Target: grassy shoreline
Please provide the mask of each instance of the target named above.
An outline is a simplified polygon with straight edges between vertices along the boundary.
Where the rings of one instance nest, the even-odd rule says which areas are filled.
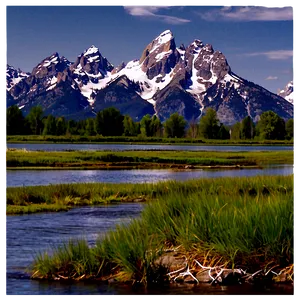
[[[17,150],[13,149],[8,149],[6,155],[7,169],[20,168],[24,169],[29,168],[62,168],[73,169],[71,168],[84,169],[131,168],[191,168],[214,167],[241,167],[254,166],[259,167],[264,165],[279,164],[293,164],[293,151],[272,151],[250,152],[239,152],[183,151],[142,151],[138,150],[134,151],[61,151],[54,152]]]
[[[234,195],[240,193],[234,186],[235,178],[222,178],[210,179],[202,178],[183,182],[173,181],[167,181],[156,183],[143,183],[138,184],[122,183],[117,184],[109,183],[82,183],[62,184],[39,186],[7,187],[6,192],[7,214],[16,214],[33,213],[43,211],[54,211],[67,210],[73,207],[114,203],[129,202],[142,202],[156,199],[171,192],[186,193],[194,192],[207,189],[213,192],[212,188],[222,186],[229,181],[230,183],[227,193]],[[247,189],[249,184],[246,178],[239,178],[239,182],[244,182]],[[262,180],[267,181],[273,176],[261,176]],[[287,177],[292,179],[292,175]],[[253,193],[258,193],[258,191],[253,191]]]
[[[93,247],[89,247],[85,240],[70,241],[61,247],[56,247],[36,256],[32,269],[32,278],[54,280],[105,280],[112,279],[122,282],[140,283],[147,284],[154,282],[169,281],[168,273],[186,266],[197,279],[204,271],[195,261],[209,268],[217,270],[219,266],[227,270],[245,270],[245,275],[248,279],[265,278],[277,281],[282,274],[288,280],[292,280],[293,268],[293,175],[287,176],[259,176],[248,178],[225,178],[193,180],[185,183],[167,182],[157,184],[131,185],[90,185],[85,187],[96,193],[110,190],[116,193],[125,197],[130,194],[147,195],[156,200],[149,203],[142,212],[142,216],[126,226],[119,226],[113,231],[108,232],[103,239],[99,239]],[[40,193],[45,193],[42,187],[38,187]],[[81,191],[84,192],[83,185],[80,185]],[[67,190],[62,185],[60,190]]]
[[[25,136],[17,135],[15,136],[7,136],[7,143],[68,143],[81,144],[87,143],[122,144],[126,144],[130,143],[135,144],[180,144],[184,145],[188,144],[197,145],[262,145],[268,146],[277,145],[293,145],[293,141],[289,140],[215,140],[195,138],[196,139],[188,138],[171,138],[149,137],[127,137],[123,136],[117,137],[86,136],[45,136],[33,135]]]

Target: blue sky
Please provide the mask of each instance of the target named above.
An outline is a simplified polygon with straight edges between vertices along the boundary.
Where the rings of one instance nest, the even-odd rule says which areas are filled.
[[[164,30],[169,29],[173,32],[177,46],[183,43],[188,46],[195,39],[199,39],[206,43],[212,44],[215,50],[219,50],[224,53],[231,67],[233,72],[274,92],[285,86],[287,82],[293,79],[293,12],[291,7],[273,8],[260,7],[182,6],[149,6],[145,7],[131,6],[83,6],[79,7],[71,6],[24,6],[7,6],[7,63],[24,71],[31,71],[41,60],[55,52],[66,57],[71,61],[91,45],[97,46],[102,54],[114,65],[134,59],[139,59],[145,46]]]

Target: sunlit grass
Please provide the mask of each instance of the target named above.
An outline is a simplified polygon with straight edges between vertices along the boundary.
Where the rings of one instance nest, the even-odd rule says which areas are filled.
[[[34,209],[46,211],[48,206],[51,212],[57,207],[67,209],[73,206],[95,205],[116,202],[146,201],[156,199],[173,192],[187,194],[194,192],[201,192],[211,194],[223,194],[235,197],[242,194],[256,195],[259,193],[270,193],[270,190],[282,189],[290,192],[292,189],[292,183],[288,186],[285,178],[290,178],[290,182],[292,182],[292,175],[287,177],[281,176],[261,176],[253,177],[251,182],[246,178],[220,178],[210,179],[206,178],[191,180],[183,182],[173,181],[167,181],[155,183],[132,184],[128,183],[117,184],[107,183],[86,183],[64,184],[40,186],[7,187],[7,213],[27,213],[30,207],[30,212],[34,212]],[[262,186],[262,181],[265,186]]]
[[[206,166],[258,166],[268,164],[293,164],[293,151],[286,151],[238,152],[184,151],[123,151],[119,152],[107,151],[65,151],[53,152],[13,150],[7,150],[6,157],[7,167],[36,167],[59,168],[90,168],[99,167],[106,168],[118,166],[134,167],[145,164],[157,168],[166,167],[170,167],[170,164],[181,165]]]
[[[252,272],[271,263],[284,268],[293,263],[293,176],[260,176],[251,178],[228,178],[200,180],[196,180],[180,184],[172,182],[164,183],[164,193],[159,194],[158,199],[149,203],[142,212],[141,218],[134,220],[128,225],[119,226],[114,230],[106,234],[104,238],[98,239],[95,246],[88,249],[83,247],[84,241],[78,241],[74,244],[70,243],[59,249],[52,249],[54,253],[50,256],[46,254],[38,255],[33,265],[34,276],[38,278],[54,278],[60,275],[69,278],[82,276],[105,279],[113,277],[121,281],[127,281],[147,283],[166,279],[167,268],[159,264],[157,259],[162,255],[167,248],[180,248],[180,253],[189,259],[194,258],[212,265],[216,263],[225,265],[230,268],[242,267]],[[73,257],[70,253],[74,252],[73,248],[81,252]],[[76,269],[79,264],[80,268]]]

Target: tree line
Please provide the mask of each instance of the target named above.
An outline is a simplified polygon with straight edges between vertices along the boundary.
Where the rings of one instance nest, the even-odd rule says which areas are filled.
[[[67,120],[63,117],[55,117],[51,114],[46,116],[40,106],[33,107],[25,118],[22,112],[16,105],[7,108],[7,135],[70,135],[91,136],[95,135],[110,136],[128,136],[151,137],[163,137],[180,138],[184,137],[191,138],[247,140],[252,139],[274,140],[293,139],[293,118],[286,121],[272,111],[268,111],[261,114],[259,121],[255,124],[249,115],[240,122],[238,122],[231,126],[227,126],[221,123],[217,117],[216,111],[211,108],[207,109],[204,116],[200,117],[200,121],[192,120],[188,123],[182,116],[177,113],[172,114],[163,124],[157,116],[145,115],[139,122],[135,121],[128,115],[122,115],[119,110],[112,107],[99,111],[95,117],[79,121],[71,120]]]

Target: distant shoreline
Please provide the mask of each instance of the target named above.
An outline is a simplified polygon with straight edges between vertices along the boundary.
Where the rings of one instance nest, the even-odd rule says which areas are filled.
[[[266,146],[283,145],[293,145],[293,141],[289,140],[220,140],[198,139],[176,138],[159,138],[151,137],[147,138],[133,137],[126,137],[122,136],[118,137],[110,137],[88,136],[73,136],[69,137],[65,136],[42,136],[38,135],[20,136],[7,136],[6,141],[8,143],[61,143],[84,144],[153,144],[159,144],[198,145],[205,145],[209,146],[218,145],[237,145],[235,146],[244,145],[262,145]]]

